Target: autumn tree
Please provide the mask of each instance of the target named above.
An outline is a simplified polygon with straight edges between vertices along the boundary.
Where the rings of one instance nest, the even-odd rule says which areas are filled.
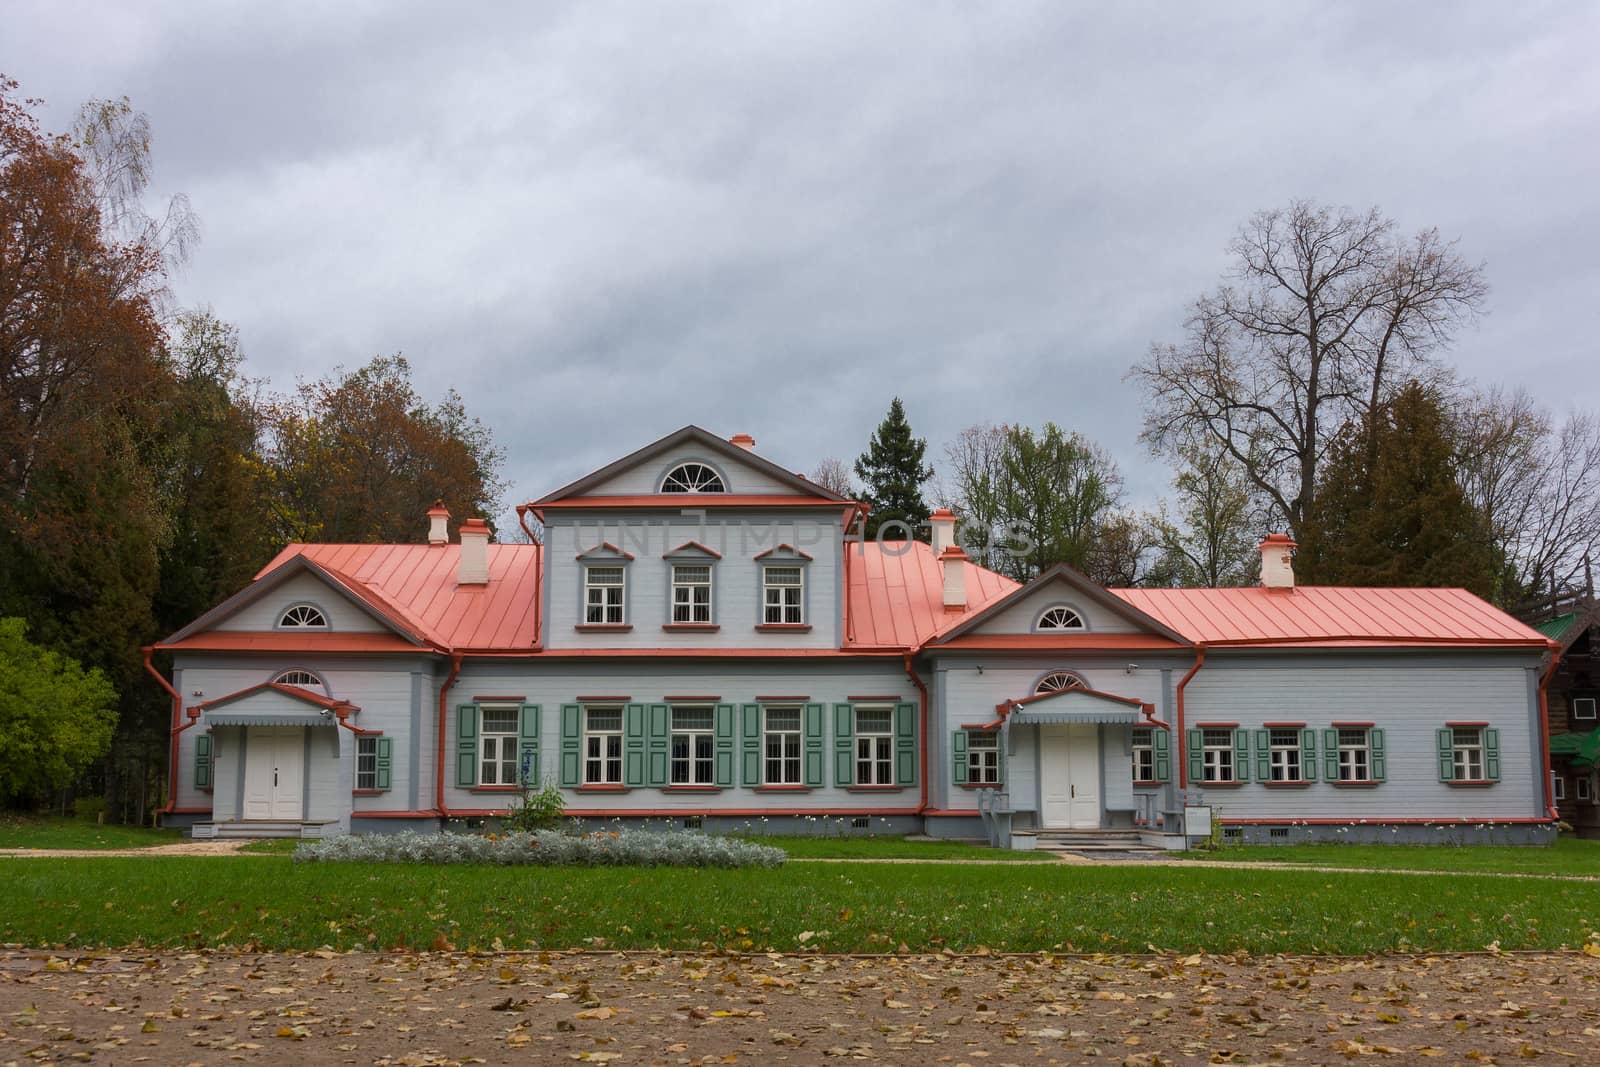
[[[1038,432],[1028,427],[1008,427],[995,490],[995,509],[1000,530],[999,551],[1002,572],[1022,582],[1055,563],[1065,562],[1081,570],[1093,571],[1094,544],[1121,501],[1122,481],[1118,467],[1105,451],[1078,433],[1068,433],[1052,422]]]
[[[900,398],[895,396],[886,416],[870,438],[867,449],[855,462],[855,473],[864,481],[863,498],[871,509],[866,522],[866,536],[876,537],[886,524],[892,524],[884,534],[887,538],[900,540],[915,536],[926,524],[930,511],[923,498],[922,487],[933,475],[933,467],[924,464],[927,442],[913,435]]]
[[[1255,521],[1256,510],[1249,482],[1237,463],[1222,449],[1191,441],[1176,447],[1179,463],[1174,482],[1176,518],[1162,517],[1156,521],[1160,557],[1148,577],[1153,585],[1213,588],[1244,586],[1253,583],[1259,566],[1259,535],[1264,532]]]
[[[939,502],[958,517],[957,539],[972,560],[992,570],[1003,569],[1000,546],[1004,539],[1000,488],[1004,481],[1004,463],[1010,439],[1010,427],[1002,424],[976,424],[963,429],[944,447],[945,475],[939,489]]]
[[[857,491],[848,466],[841,460],[835,457],[826,457],[819,461],[809,477],[810,481],[847,499],[853,499]]]
[[[1433,358],[1482,307],[1487,288],[1481,268],[1464,260],[1434,229],[1406,237],[1376,209],[1360,212],[1297,201],[1285,208],[1261,212],[1246,223],[1229,247],[1235,263],[1225,284],[1194,302],[1183,342],[1157,346],[1129,372],[1150,397],[1144,439],[1160,450],[1179,442],[1201,440],[1226,452],[1297,540],[1308,540],[1307,516],[1315,510],[1321,465],[1340,426],[1357,420],[1410,379],[1428,375]]]

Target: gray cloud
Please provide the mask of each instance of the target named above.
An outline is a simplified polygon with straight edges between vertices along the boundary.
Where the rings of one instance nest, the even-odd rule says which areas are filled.
[[[1493,311],[1451,356],[1469,376],[1526,384],[1553,407],[1600,407],[1600,387],[1576,370],[1592,363],[1600,277],[1587,240],[1600,220],[1599,10],[1585,5],[1163,5],[959,4],[195,5],[119,6],[42,3],[9,7],[6,68],[62,127],[85,97],[127,95],[153,118],[159,186],[191,195],[207,237],[177,291],[241,326],[252,370],[281,385],[383,352],[406,351],[430,394],[454,385],[508,449],[517,497],[535,496],[686,422],[758,436],[763,454],[804,470],[825,454],[852,458],[896,392],[934,447],[973,421],[1057,421],[1095,437],[1121,460],[1135,496],[1153,500],[1167,479],[1137,444],[1142,400],[1121,373],[1154,340],[1176,337],[1188,302],[1219,279],[1229,235],[1250,212],[1300,196],[1385,209],[1408,228],[1436,225],[1489,268]]]

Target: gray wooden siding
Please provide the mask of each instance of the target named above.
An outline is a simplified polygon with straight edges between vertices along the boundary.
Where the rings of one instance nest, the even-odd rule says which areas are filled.
[[[738,494],[771,494],[798,495],[796,489],[733,459],[720,455],[711,455],[695,445],[687,445],[669,453],[653,457],[591,489],[586,495],[640,495],[658,493],[662,479],[668,471],[682,462],[691,461],[706,463],[722,473],[728,492]]]
[[[1055,582],[1022,598],[984,623],[972,632],[991,634],[1032,632],[1038,616],[1047,608],[1058,605],[1070,607],[1079,613],[1091,631],[1106,633],[1133,633],[1144,632],[1142,628],[1103,606],[1090,601],[1076,590],[1062,582]]]
[[[699,517],[642,513],[583,519],[554,516],[546,531],[547,560],[545,644],[547,648],[609,647],[638,648],[837,648],[840,642],[841,519],[837,513],[819,512],[800,517],[778,513],[710,514],[703,525]],[[761,565],[753,557],[780,544],[789,544],[813,558],[805,567],[807,632],[762,633],[754,629],[761,618]],[[580,632],[574,628],[581,622],[583,564],[576,556],[607,542],[635,556],[627,565],[626,616],[631,632]],[[713,620],[720,628],[717,632],[663,630],[671,622],[670,563],[662,555],[690,541],[698,541],[722,555],[713,565]]]
[[[343,594],[333,589],[314,575],[307,573],[292,577],[276,588],[217,624],[214,629],[232,631],[273,631],[283,611],[293,604],[304,602],[314,603],[327,615],[331,630],[345,632],[383,632],[385,628]]]

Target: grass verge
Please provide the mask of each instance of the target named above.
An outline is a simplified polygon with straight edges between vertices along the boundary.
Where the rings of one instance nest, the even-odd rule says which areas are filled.
[[[912,950],[1117,951],[1171,950],[1338,953],[1554,948],[1584,944],[1596,923],[1593,885],[1489,878],[1166,867],[820,865],[766,870],[451,868],[386,865],[294,865],[288,858],[170,858],[159,862],[117,857],[8,862],[9,892],[0,897],[0,941],[36,946],[248,947],[261,950],[444,948],[574,948],[891,951],[903,944]]]
[[[1285,863],[1374,870],[1420,870],[1489,873],[1574,874],[1600,876],[1600,840],[1582,840],[1565,835],[1553,847],[1304,844],[1283,846],[1236,846],[1213,851],[1173,854],[1184,859]]]
[[[101,825],[90,821],[58,816],[8,816],[0,817],[0,848],[61,849],[111,849],[136,848],[175,843],[183,839],[182,831],[113,824]]]

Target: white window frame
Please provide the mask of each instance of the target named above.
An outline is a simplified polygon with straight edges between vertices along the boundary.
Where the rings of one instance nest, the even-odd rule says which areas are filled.
[[[1040,678],[1035,687],[1035,694],[1058,692],[1079,688],[1089,688],[1083,678],[1073,672],[1064,670],[1050,671]]]
[[[313,672],[302,668],[289,668],[279,672],[272,678],[273,684],[286,685],[302,688],[319,690],[326,694],[326,686],[322,679]]]
[[[518,784],[518,771],[520,736],[520,705],[482,705],[479,709],[478,785],[483,786],[514,786]],[[492,731],[489,726],[490,714],[500,717],[509,716],[509,727],[502,725]]]
[[[1231,783],[1238,780],[1237,771],[1234,765],[1235,747],[1235,728],[1217,727],[1202,728],[1202,781],[1206,783]],[[1216,739],[1225,735],[1226,743],[1221,743]]]
[[[665,494],[726,493],[726,482],[721,473],[709,464],[698,460],[686,460],[676,464],[663,475],[660,491]],[[698,472],[692,478],[686,473],[689,468],[697,468]],[[670,487],[675,480],[678,487]]]
[[[803,784],[803,724],[804,708],[798,705],[777,705],[762,708],[762,752],[763,784],[791,786]],[[781,720],[779,726],[774,726],[772,716],[776,714],[793,717],[793,728]]]
[[[711,786],[715,784],[715,708],[711,705],[685,705],[670,707],[669,756],[669,786]],[[704,716],[702,724],[686,721],[689,715]],[[680,713],[685,719],[684,725],[680,725]]]
[[[1279,727],[1268,727],[1270,766],[1270,782],[1298,783],[1306,781],[1303,758],[1301,728]],[[1282,735],[1292,735],[1292,743],[1282,743]]]
[[[327,630],[331,628],[326,612],[316,605],[308,602],[297,602],[286,607],[279,615],[276,625],[277,629],[311,630]]]
[[[894,767],[894,705],[864,705],[854,707],[855,769],[855,784],[863,786],[891,786],[895,784]],[[883,726],[870,729],[863,729],[863,714],[883,717]]]
[[[620,705],[583,706],[582,733],[582,785],[622,785],[624,780],[623,757],[623,721],[626,710]],[[593,717],[597,715],[616,715],[616,727],[594,728]],[[598,776],[591,775],[592,765],[598,765],[600,769]]]
[[[764,625],[804,625],[806,621],[805,603],[806,568],[798,562],[766,563],[762,568],[762,621]],[[792,573],[797,577],[795,582],[774,582],[773,575],[779,571]]]
[[[710,562],[675,562],[671,565],[671,623],[676,624],[709,624],[713,622],[714,584],[714,570]],[[680,577],[680,571],[703,570],[705,575],[703,581]],[[704,603],[699,603],[696,592],[704,590]],[[686,612],[686,617],[679,618],[680,608]]]
[[[1371,737],[1370,727],[1337,727],[1339,782],[1372,782]],[[1359,742],[1355,738],[1356,733],[1360,735]]]
[[[1151,784],[1156,782],[1155,767],[1154,727],[1133,727],[1132,734],[1131,773],[1134,784]]]
[[[1575,783],[1574,799],[1580,803],[1593,803],[1593,792],[1590,775],[1584,775],[1576,778]]]
[[[1082,632],[1088,629],[1082,613],[1068,606],[1057,604],[1044,609],[1036,620],[1034,630],[1039,631],[1063,631]]]
[[[357,736],[355,788],[358,791],[377,791],[377,755],[378,737],[374,735]]]
[[[1484,727],[1451,727],[1452,766],[1453,780],[1473,782],[1486,780],[1486,762],[1487,758]]]
[[[1571,718],[1575,721],[1592,721],[1597,719],[1596,697],[1575,697],[1571,703]]]
[[[1559,772],[1552,772],[1552,799],[1557,802],[1566,800],[1565,791],[1565,777]]]
[[[971,730],[967,732],[967,783],[975,785],[1000,785],[1000,752],[998,731]]]
[[[619,562],[585,563],[583,576],[584,588],[584,624],[612,626],[627,624],[626,604],[627,567]],[[596,581],[597,572],[614,572],[618,577],[617,581]]]

